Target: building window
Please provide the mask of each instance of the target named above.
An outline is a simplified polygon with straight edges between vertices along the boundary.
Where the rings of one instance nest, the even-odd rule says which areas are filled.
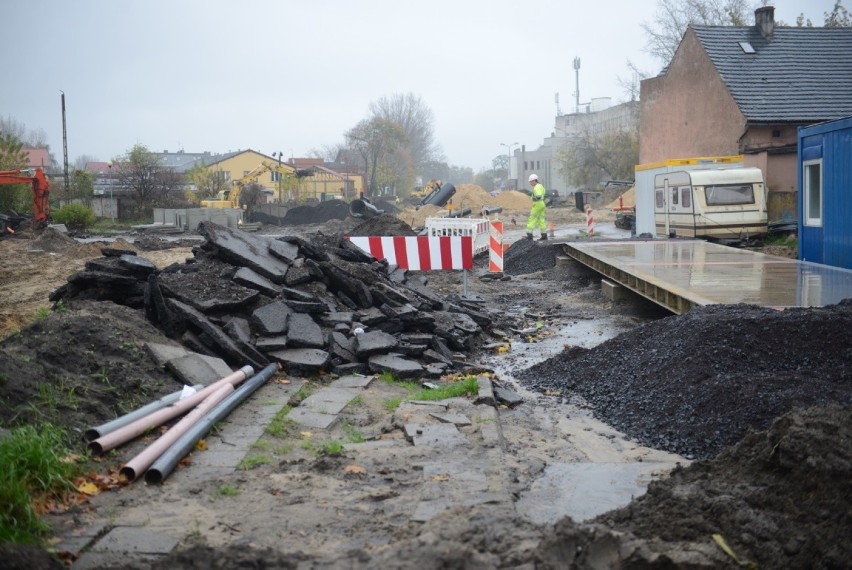
[[[808,226],[822,227],[822,178],[821,173],[822,159],[803,162],[803,196],[804,224]]]
[[[525,171],[528,170],[528,162],[526,161],[524,161],[524,169]]]

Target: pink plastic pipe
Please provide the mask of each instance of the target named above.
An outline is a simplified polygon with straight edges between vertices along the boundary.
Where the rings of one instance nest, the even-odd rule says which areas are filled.
[[[137,437],[142,434],[174,418],[182,415],[196,406],[211,394],[227,383],[235,386],[250,376],[254,374],[254,369],[250,366],[245,366],[237,371],[223,378],[191,396],[177,401],[173,404],[154,412],[131,423],[90,442],[87,447],[95,454],[101,454]]]
[[[133,481],[143,472],[163,453],[214,406],[235,391],[234,384],[225,384],[206,398],[173,426],[169,430],[123,466],[119,472],[129,480]]]

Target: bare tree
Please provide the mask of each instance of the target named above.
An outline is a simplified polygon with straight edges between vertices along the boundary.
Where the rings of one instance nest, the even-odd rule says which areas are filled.
[[[639,154],[638,127],[631,130],[616,131],[603,134],[596,134],[586,128],[580,132],[576,139],[557,154],[556,161],[560,170],[574,186],[594,188],[607,179],[625,180],[633,178],[634,165],[638,162]]]
[[[350,148],[356,150],[363,158],[370,191],[375,194],[379,186],[380,175],[388,157],[399,150],[406,141],[406,134],[400,127],[391,121],[379,118],[363,119],[358,125],[347,132],[345,136]]]
[[[824,13],[825,19],[825,27],[852,27],[852,16],[850,16],[850,12],[842,5],[842,0],[836,0],[833,11]]]
[[[91,155],[84,154],[77,157],[72,165],[77,169],[81,170],[85,169],[87,164],[91,162],[99,162],[98,158]]]
[[[376,118],[385,120],[395,124],[405,133],[406,139],[403,145],[414,167],[418,168],[427,162],[434,159],[437,151],[434,139],[434,117],[432,112],[419,97],[412,93],[406,94],[396,94],[389,97],[384,97],[370,104],[370,118]]]
[[[127,154],[117,160],[113,169],[118,186],[131,190],[137,201],[137,207],[139,215],[147,215],[149,209],[157,205],[168,204],[184,184],[183,176],[161,165],[158,157],[152,153],[143,145],[135,145]]]
[[[648,36],[646,52],[657,58],[665,65],[670,62],[681,40],[689,25],[728,25],[739,26],[746,25],[750,11],[747,0],[658,0],[656,13],[652,23],[641,23],[642,28]]]

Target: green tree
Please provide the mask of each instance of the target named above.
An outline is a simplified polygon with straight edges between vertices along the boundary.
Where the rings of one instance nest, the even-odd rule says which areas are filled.
[[[92,173],[88,171],[80,169],[75,169],[71,172],[70,179],[70,187],[68,191],[68,197],[73,199],[77,198],[87,200],[94,194],[94,177]]]
[[[0,212],[6,212],[12,210],[26,212],[31,212],[33,208],[32,185],[24,183],[0,186]],[[0,170],[15,170],[27,167],[27,154],[22,150],[23,145],[14,133],[0,130]]]
[[[225,181],[220,171],[209,168],[204,161],[200,161],[187,171],[186,175],[188,182],[195,187],[195,196],[192,201],[214,197],[221,191],[229,190],[229,183]]]
[[[23,143],[12,133],[0,130],[0,170],[10,170],[24,168],[27,166],[27,155],[23,150]]]
[[[595,188],[607,179],[624,180],[633,179],[634,167],[638,162],[639,154],[639,144],[638,129],[633,129],[597,135],[587,130],[582,131],[575,140],[557,154],[555,160],[561,172],[571,184],[578,187]]]

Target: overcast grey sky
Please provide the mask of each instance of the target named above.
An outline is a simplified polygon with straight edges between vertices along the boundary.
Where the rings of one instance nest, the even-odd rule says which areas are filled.
[[[660,65],[644,52],[646,40],[640,23],[653,21],[655,0],[412,0],[1,0],[3,25],[0,46],[6,65],[0,96],[0,115],[45,132],[54,155],[62,162],[62,129],[60,91],[65,91],[69,163],[84,153],[105,161],[125,153],[138,142],[153,151],[222,152],[250,148],[266,154],[305,156],[310,150],[343,142],[344,133],[367,115],[369,102],[396,94],[415,93],[434,114],[436,139],[449,164],[490,169],[492,158],[507,151],[500,143],[520,143],[533,150],[553,131],[557,92],[563,112],[573,111],[575,100],[574,57],[581,58],[580,100],[612,96],[614,104],[628,99],[617,78],[629,78],[628,59],[646,72],[658,73]],[[835,0],[774,0],[775,18],[792,24],[801,11],[819,25]]]

